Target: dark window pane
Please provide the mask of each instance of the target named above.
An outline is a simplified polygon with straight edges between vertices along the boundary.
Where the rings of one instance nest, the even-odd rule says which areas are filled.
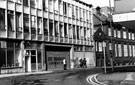
[[[14,49],[7,49],[7,66],[10,67],[14,66]]]
[[[0,49],[0,68],[1,66],[4,67],[6,66],[6,50],[4,49]]]
[[[14,43],[12,42],[7,42],[7,47],[14,48]]]

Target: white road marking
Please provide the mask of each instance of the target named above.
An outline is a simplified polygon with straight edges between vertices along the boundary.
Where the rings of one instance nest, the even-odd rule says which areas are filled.
[[[73,78],[77,76],[78,75],[74,76],[69,76],[66,78]]]
[[[99,82],[96,77],[98,74],[93,74],[95,75],[91,75],[86,78],[86,79],[89,84],[96,85],[107,85],[102,82]],[[94,78],[94,80],[97,82],[95,82],[91,79]]]
[[[134,80],[132,76],[134,74],[132,73],[127,73],[125,80]]]
[[[55,80],[53,81],[62,81],[59,79]]]

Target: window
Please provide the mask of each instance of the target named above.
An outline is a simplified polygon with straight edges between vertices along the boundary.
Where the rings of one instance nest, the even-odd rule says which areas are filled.
[[[84,37],[84,29],[85,28],[81,27],[80,28],[81,39],[85,38]]]
[[[35,8],[36,6],[36,1],[34,0],[30,0],[30,6]]]
[[[58,22],[59,21],[55,21],[54,25],[55,27],[54,26],[55,32],[55,36],[58,37],[59,35]]]
[[[63,9],[64,15],[67,15],[67,3],[65,2],[63,2]]]
[[[132,40],[134,40],[134,33],[132,33]]]
[[[21,53],[22,55],[20,48],[20,42],[10,42],[0,41],[1,45],[3,45],[3,49],[1,46],[0,49],[0,54],[3,56],[0,56],[1,60],[0,58],[0,66],[3,67],[15,67],[22,66],[22,57]],[[7,47],[6,45],[7,42]]]
[[[79,9],[80,8],[76,7],[76,18],[79,19]]]
[[[76,29],[74,24],[73,27],[73,38],[76,39]]]
[[[22,32],[22,17],[21,13],[16,13],[16,31],[21,32]]]
[[[86,41],[87,39],[87,28],[84,28],[84,37]]]
[[[74,11],[75,7],[74,4],[73,6],[72,4],[72,18],[75,19],[75,9]]]
[[[68,37],[68,34],[67,23],[64,23],[64,31],[65,37]]]
[[[129,45],[129,56],[132,56],[132,45]]]
[[[114,37],[116,37],[116,30],[114,28]]]
[[[29,33],[29,15],[28,14],[24,14],[23,18],[24,20],[24,33]]]
[[[49,20],[49,35],[52,36],[53,36],[53,21],[51,20]]]
[[[118,35],[118,38],[121,38],[121,34],[120,31],[117,31]]]
[[[69,30],[69,38],[72,38],[73,33],[72,26],[70,23],[68,27],[70,28],[68,28]]]
[[[4,9],[0,9],[0,29],[5,29],[5,10]]]
[[[99,50],[100,52],[103,51],[102,46],[103,43],[101,42],[97,43],[99,44]]]
[[[63,23],[61,21],[59,25],[60,31],[60,37],[64,37],[64,30]]]
[[[54,7],[55,13],[58,13],[58,6],[59,8],[58,4],[58,0],[54,0]]]
[[[23,0],[23,5],[25,6],[29,6],[29,0]]]
[[[83,19],[85,22],[86,18],[86,12],[83,8]]]
[[[127,38],[126,31],[124,31],[123,34],[123,38],[126,39]]]
[[[127,45],[124,45],[124,56],[127,57],[128,55],[128,50]]]
[[[129,39],[131,39],[131,33],[130,32],[128,33]]]
[[[50,12],[53,12],[53,0],[49,0],[49,8]]]
[[[116,45],[115,43],[115,55],[117,58],[118,54],[117,43]]]
[[[62,16],[63,14],[63,1],[61,0],[59,0],[59,5],[60,9],[59,7],[60,13]]]
[[[37,6],[38,9],[42,9],[42,0],[36,0]],[[43,1],[44,1],[45,0],[43,0]]]
[[[43,9],[44,11],[48,11],[48,0],[43,0]]]
[[[133,45],[133,57],[135,57],[135,45]]]
[[[81,38],[80,37],[80,31],[79,33],[80,29],[79,31],[79,26],[77,26],[77,39]]]
[[[38,16],[37,22],[37,26],[38,34],[42,34],[42,18],[39,18]]]
[[[109,43],[109,50],[112,50],[112,43]]]
[[[43,22],[44,34],[44,35],[48,35],[48,26],[47,19],[44,19]]]
[[[68,11],[69,17],[72,17],[72,8],[71,4],[68,4]]]
[[[7,17],[8,21],[7,19],[8,23],[8,29],[9,31],[13,31],[14,29],[14,12],[12,11],[8,11],[8,16],[7,14],[8,19]]]
[[[31,16],[31,32],[32,34],[36,34],[36,17],[35,16]]]
[[[111,29],[112,28],[108,28],[108,36],[112,36]]]
[[[119,54],[118,52],[120,58],[121,56],[122,58],[122,51],[121,44],[118,44],[118,50]]]

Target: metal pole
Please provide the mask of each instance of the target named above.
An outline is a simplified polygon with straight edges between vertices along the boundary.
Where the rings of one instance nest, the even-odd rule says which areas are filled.
[[[104,71],[106,74],[106,58],[105,53],[105,49],[106,45],[105,47],[105,42],[103,42],[103,46],[104,56]]]
[[[113,46],[112,33],[113,29],[112,28],[112,11],[111,4],[111,0],[109,0],[110,13],[111,14],[110,21],[111,34],[111,43],[112,53],[113,51]],[[112,71],[114,71],[113,62],[113,57],[112,55],[110,59]]]

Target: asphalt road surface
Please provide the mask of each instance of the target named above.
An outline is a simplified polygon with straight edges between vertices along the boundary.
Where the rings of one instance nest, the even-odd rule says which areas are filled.
[[[78,69],[70,70],[60,71],[56,71],[51,73],[43,74],[36,74],[30,75],[20,76],[12,77],[4,78],[0,79],[0,85],[91,85],[87,82],[86,78],[90,75],[101,72],[103,71],[99,68],[90,69],[86,68],[88,69]]]

